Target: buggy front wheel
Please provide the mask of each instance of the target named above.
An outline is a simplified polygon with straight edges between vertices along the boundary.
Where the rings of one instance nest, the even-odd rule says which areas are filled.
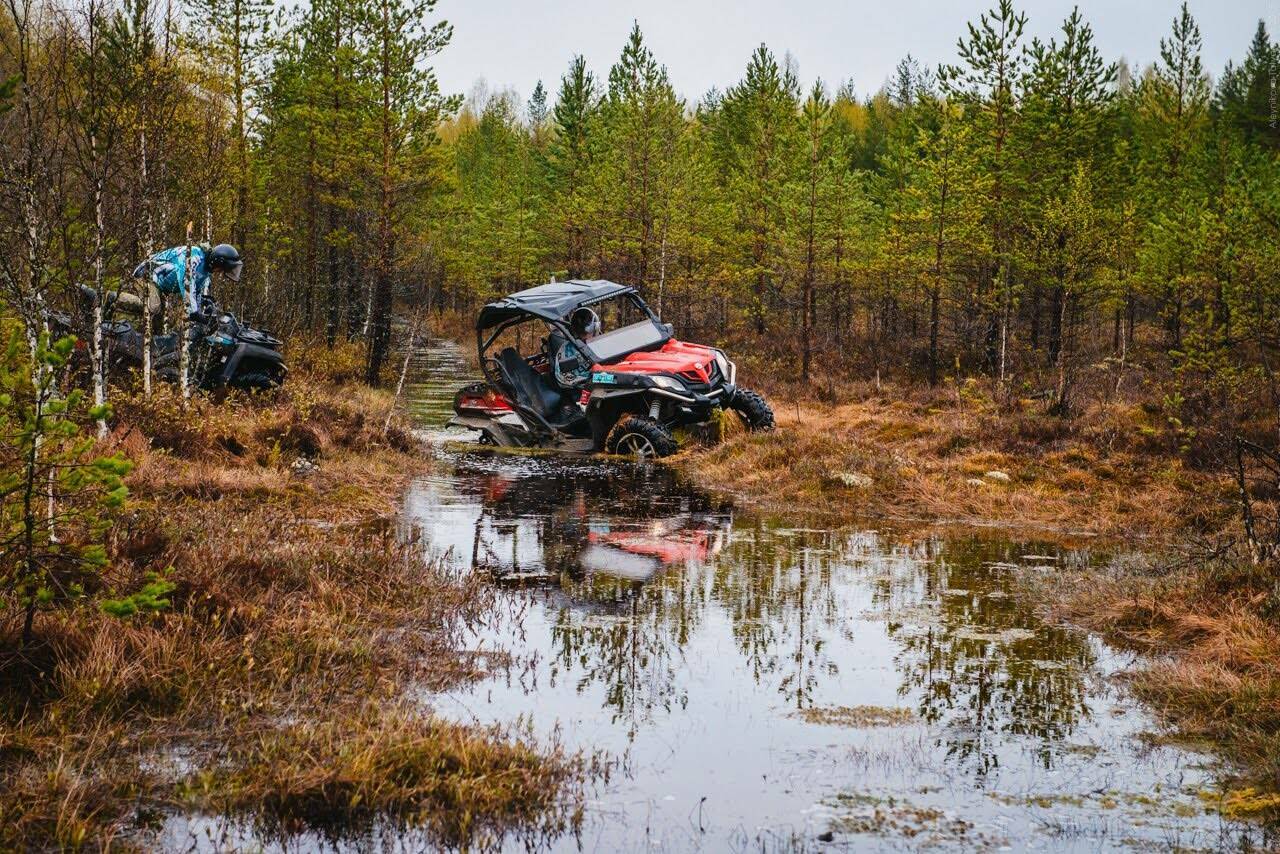
[[[674,438],[666,428],[655,420],[640,415],[624,415],[610,432],[606,440],[605,448],[608,453],[635,457],[643,460],[669,456],[677,451],[677,444]]]
[[[759,394],[748,389],[738,388],[729,404],[729,408],[736,412],[749,431],[768,431],[773,429],[775,425],[775,419],[773,411],[765,399]]]

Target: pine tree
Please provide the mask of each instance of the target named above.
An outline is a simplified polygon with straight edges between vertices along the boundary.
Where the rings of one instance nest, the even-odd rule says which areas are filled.
[[[325,336],[330,346],[336,340],[345,308],[347,334],[353,332],[360,302],[352,257],[357,236],[352,223],[364,201],[359,171],[368,146],[364,143],[367,121],[360,108],[368,93],[368,82],[361,73],[360,45],[356,42],[359,7],[348,0],[316,0],[306,19],[304,60],[310,68],[297,105],[308,134],[308,160],[316,169],[309,179],[319,191],[312,198],[324,210],[311,212],[325,255]]]
[[[717,273],[728,222],[726,207],[717,190],[710,134],[704,122],[695,121],[681,135],[675,160],[678,168],[672,182],[669,202],[664,209],[665,214],[657,296],[660,315],[674,304],[684,311],[683,323],[688,327],[694,327],[698,304],[707,302],[718,303],[717,319],[723,321],[725,316],[723,299],[715,300],[714,295],[723,295],[724,289]],[[667,292],[680,295],[680,300],[668,300]]]
[[[398,270],[406,207],[438,186],[442,176],[436,159],[437,127],[441,117],[454,110],[456,102],[441,95],[434,73],[426,63],[448,44],[453,30],[444,20],[426,28],[423,21],[434,9],[436,0],[374,0],[362,22],[371,84],[377,99],[371,104],[377,156],[374,165],[375,235],[366,382],[377,385],[389,351],[394,279]]]
[[[909,53],[896,66],[890,82],[889,96],[894,105],[903,110],[909,110],[923,100],[933,97],[934,77],[927,66],[923,65]]]
[[[1068,285],[1062,280],[1063,266],[1054,259],[1059,256],[1070,236],[1041,226],[1048,210],[1061,208],[1068,193],[1075,192],[1075,177],[1082,163],[1092,174],[1104,162],[1102,132],[1108,106],[1113,99],[1117,65],[1105,63],[1093,40],[1092,31],[1075,8],[1062,25],[1062,42],[1054,38],[1046,44],[1035,38],[1029,51],[1031,66],[1026,76],[1020,121],[1015,138],[1025,191],[1020,218],[1028,232],[1027,267],[1033,274],[1033,312],[1039,315],[1041,287],[1047,285],[1049,292],[1049,331],[1047,353],[1049,365],[1058,365],[1063,332],[1062,323],[1069,313],[1063,305]],[[1040,317],[1031,319],[1038,336]]]
[[[968,26],[968,38],[957,43],[963,66],[945,66],[938,71],[944,94],[972,108],[978,132],[973,139],[982,153],[985,168],[992,177],[988,219],[992,234],[990,261],[979,270],[978,295],[987,318],[984,340],[986,367],[1003,382],[1006,378],[1008,335],[1014,297],[1014,251],[1013,238],[1020,192],[1009,144],[1018,117],[1017,86],[1028,60],[1021,42],[1027,16],[1016,13],[1011,0],[999,0],[999,5]]]
[[[1205,190],[1195,159],[1203,153],[1204,135],[1208,128],[1209,85],[1200,58],[1201,34],[1184,2],[1169,37],[1160,41],[1160,61],[1142,82],[1139,94],[1138,141],[1142,154],[1139,190],[1150,225],[1142,252],[1144,272],[1160,302],[1171,350],[1181,348],[1185,311],[1196,277],[1193,258],[1197,250],[1193,237],[1206,201]]]
[[[538,162],[533,155],[532,129],[521,125],[512,95],[499,94],[489,97],[475,126],[461,134],[454,146],[459,201],[465,213],[456,254],[458,266],[465,270],[483,298],[492,298],[527,285],[539,272],[536,265],[543,255],[538,226],[542,204],[546,195]]]
[[[1048,249],[1048,267],[1061,292],[1053,307],[1058,314],[1055,326],[1060,331],[1061,339],[1054,355],[1057,378],[1052,411],[1059,415],[1068,415],[1072,407],[1077,354],[1076,334],[1081,316],[1087,316],[1104,295],[1099,272],[1109,257],[1108,225],[1096,202],[1088,166],[1081,160],[1071,178],[1067,193],[1048,201],[1040,227],[1041,241]]]
[[[824,183],[828,157],[831,104],[820,81],[815,83],[802,109],[803,132],[807,150],[804,164],[802,186],[803,200],[800,205],[803,252],[801,323],[801,379],[807,382],[810,378],[813,349],[814,328],[817,322],[816,281],[819,248],[818,244],[820,189]]]
[[[782,68],[763,43],[752,55],[743,80],[727,91],[718,109],[717,156],[721,164],[723,187],[738,217],[735,275],[739,295],[744,299],[757,332],[764,333],[769,309],[783,302],[784,244],[787,221],[784,201],[788,184],[795,178],[800,137],[799,106],[799,85],[791,68]]]
[[[40,333],[34,353],[28,351],[19,333],[11,336],[0,358],[0,598],[22,615],[22,645],[31,644],[36,613],[52,604],[84,596],[90,579],[100,577],[108,561],[103,541],[110,518],[122,507],[128,491],[121,480],[131,467],[122,455],[95,456],[93,438],[82,435],[78,420],[86,418],[102,421],[110,414],[106,405],[85,407],[83,390],[77,389],[64,396],[56,386],[56,378],[64,371],[75,342],[69,337],[51,343],[48,333]],[[163,596],[163,587],[146,591]]]
[[[541,148],[544,142],[549,116],[546,91],[541,80],[538,80],[527,105],[526,110],[530,131],[536,148]]]
[[[1248,352],[1266,381],[1270,408],[1280,424],[1280,381],[1271,355],[1280,350],[1280,160],[1261,147],[1238,150],[1225,188],[1224,209],[1224,228],[1235,240],[1225,271],[1229,310],[1234,322],[1228,342]]]
[[[569,278],[584,275],[588,249],[586,243],[588,202],[584,191],[591,166],[591,144],[598,107],[598,95],[595,81],[582,56],[575,56],[563,78],[553,113],[555,136],[550,144],[549,161],[551,186],[556,198],[551,208],[555,228],[562,236],[563,244],[562,259]]]
[[[1260,20],[1245,59],[1239,67],[1229,62],[1220,81],[1216,100],[1218,109],[1226,122],[1240,131],[1248,141],[1265,143],[1274,150],[1280,147],[1280,124],[1277,120],[1277,77],[1280,73],[1280,44],[1273,44],[1267,30],[1265,22]]]
[[[910,235],[908,242],[910,256],[924,284],[927,318],[927,375],[930,385],[937,385],[940,379],[943,299],[951,297],[961,305],[965,304],[963,283],[969,270],[966,265],[969,259],[985,257],[989,249],[990,233],[983,227],[982,206],[990,191],[989,180],[980,168],[971,140],[972,126],[964,121],[957,106],[942,104],[937,107],[939,115],[935,130],[921,129],[919,144],[921,157],[904,190],[901,208],[904,227]]]
[[[231,211],[231,242],[243,244],[250,219],[250,197],[252,178],[250,171],[250,118],[253,112],[255,93],[260,81],[260,63],[263,58],[271,0],[188,0],[198,44],[214,75],[206,78],[206,86],[226,84],[233,111],[232,140],[234,176],[230,184],[235,190]]]
[[[863,253],[858,251],[858,244],[871,242],[868,238],[875,213],[873,203],[867,198],[865,174],[855,168],[860,140],[858,126],[864,111],[847,83],[838,90],[832,103],[829,136],[828,179],[823,198],[822,211],[826,226],[823,255],[829,285],[827,297],[829,325],[840,356],[846,352],[848,326],[851,321],[852,276],[858,259]]]
[[[610,69],[608,86],[599,111],[598,147],[593,158],[592,190],[600,204],[600,273],[637,286],[647,283],[653,273],[654,255],[661,249],[655,226],[664,216],[674,172],[674,156],[683,125],[683,105],[672,88],[666,72],[645,45],[638,25],[634,25],[618,62]]]

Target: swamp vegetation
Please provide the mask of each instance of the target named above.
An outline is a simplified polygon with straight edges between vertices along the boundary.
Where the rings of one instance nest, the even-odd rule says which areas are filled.
[[[120,619],[93,608],[63,608],[39,619],[30,643],[8,635],[2,670],[0,846],[7,848],[150,847],[149,836],[172,812],[250,815],[266,839],[305,827],[346,830],[376,821],[401,821],[440,844],[480,843],[513,825],[560,830],[573,818],[575,790],[587,769],[582,760],[530,742],[519,733],[450,725],[410,700],[410,691],[435,690],[473,676],[459,639],[469,621],[484,613],[488,596],[483,586],[432,561],[397,535],[396,504],[410,476],[430,464],[398,416],[383,430],[390,395],[331,383],[344,371],[360,372],[360,351],[305,351],[313,370],[293,377],[276,399],[182,403],[163,387],[149,400],[120,391],[113,434],[105,441],[134,462],[127,482],[134,496],[106,535],[113,583],[156,574],[168,579],[163,608]]]
[[[449,61],[448,1],[318,0],[299,8],[255,0],[5,0],[0,12],[0,675],[0,848],[169,847],[409,839],[424,847],[635,843],[592,825],[610,796],[629,792],[618,828],[643,825],[627,804],[669,816],[662,833],[714,827],[724,845],[791,848],[925,833],[943,846],[1044,838],[1141,845],[1159,837],[1210,847],[1253,844],[1278,816],[1280,781],[1280,383],[1280,139],[1275,110],[1280,48],[1263,23],[1224,70],[1205,69],[1193,8],[1171,6],[1144,65],[1102,56],[1082,15],[1030,24],[1009,0],[975,17],[950,65],[904,58],[880,89],[801,79],[801,67],[762,44],[723,90],[682,98],[636,24],[607,74],[572,56],[555,90],[441,92],[431,67]],[[568,276],[630,283],[688,338],[726,347],[777,408],[779,430],[690,448],[672,462],[685,481],[612,463],[501,458],[448,448],[435,411],[468,374],[467,357],[438,339],[466,341],[478,305],[528,284]],[[98,295],[139,288],[128,272],[154,250],[191,241],[236,243],[247,262],[242,280],[214,284],[220,302],[285,338],[290,381],[271,395],[194,395],[114,370],[102,335],[51,340],[48,313],[76,309],[82,283]],[[699,799],[774,762],[778,732],[795,739],[799,785],[742,789],[741,805],[808,811],[804,826],[773,824],[756,836]],[[743,765],[710,779],[711,762],[676,769],[684,790],[657,800],[651,734],[695,745],[745,707]],[[1099,771],[1143,760],[1142,785],[1194,778],[1161,804]],[[831,791],[832,771],[875,767],[929,777],[908,799],[892,775]],[[1038,785],[1063,770],[1097,783],[1087,794]],[[1175,739],[1190,739],[1228,761],[1205,770]],[[610,492],[621,487],[653,498],[638,509]],[[994,806],[1020,812],[1017,827],[990,818]],[[466,698],[472,714],[448,714],[448,699]],[[1099,825],[1084,813],[1128,809]],[[181,326],[171,306],[156,332]],[[724,678],[696,665],[726,661]]]

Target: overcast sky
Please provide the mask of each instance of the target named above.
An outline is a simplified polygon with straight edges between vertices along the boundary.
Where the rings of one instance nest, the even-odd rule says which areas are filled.
[[[860,96],[879,89],[899,60],[908,53],[932,67],[955,59],[957,38],[994,0],[931,3],[924,0],[750,0],[718,3],[705,0],[647,0],[643,3],[595,0],[439,0],[437,12],[455,26],[453,42],[436,60],[436,70],[444,92],[469,94],[482,78],[490,89],[513,88],[526,99],[538,80],[544,81],[552,100],[571,56],[580,52],[601,80],[618,56],[633,20],[637,20],[658,61],[665,64],[678,94],[694,101],[714,85],[722,89],[738,80],[753,49],[764,41],[780,58],[790,51],[806,84],[819,77],[832,89],[849,79]],[[1079,6],[1105,56],[1146,66],[1157,56],[1159,38],[1168,34],[1179,0],[1020,0],[1015,6],[1028,15],[1027,35],[1052,36],[1074,4]],[[1273,35],[1280,29],[1280,0],[1191,0],[1191,10],[1202,30],[1205,68],[1216,77],[1228,59],[1243,57],[1259,19],[1264,19]]]

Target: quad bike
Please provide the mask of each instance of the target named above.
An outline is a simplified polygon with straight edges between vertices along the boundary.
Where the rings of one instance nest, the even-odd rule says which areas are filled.
[[[736,367],[720,349],[675,340],[671,326],[662,322],[631,287],[603,280],[555,282],[522,291],[483,307],[476,322],[478,354],[486,382],[467,385],[455,395],[453,425],[479,431],[481,443],[503,446],[543,447],[582,452],[599,451],[650,458],[667,456],[678,450],[673,430],[709,422],[719,410],[734,411],[751,431],[773,429],[773,412],[761,395],[736,385]],[[582,385],[565,387],[556,381],[551,360],[559,358],[563,341],[572,342],[583,368],[590,368]],[[584,306],[618,320],[603,334],[586,339],[575,334],[565,318]],[[533,354],[522,354],[520,346],[539,337],[526,335],[526,323],[550,332]]]
[[[247,390],[271,389],[282,384],[288,372],[280,351],[280,340],[263,331],[241,324],[233,314],[223,311],[209,296],[201,299],[201,311],[191,317],[188,355],[190,376],[194,385],[205,390],[232,388]],[[116,309],[140,312],[147,310],[140,299],[127,293],[108,293],[104,302],[102,330],[111,369],[141,369],[143,358],[143,335],[130,321],[114,319]],[[92,309],[98,294],[91,288],[80,286],[77,290],[81,305],[77,316],[53,311],[49,317],[52,330],[59,335],[74,334],[79,339],[77,347],[83,347],[92,334]],[[152,336],[152,363],[157,376],[168,382],[177,382],[179,365],[178,333]]]

